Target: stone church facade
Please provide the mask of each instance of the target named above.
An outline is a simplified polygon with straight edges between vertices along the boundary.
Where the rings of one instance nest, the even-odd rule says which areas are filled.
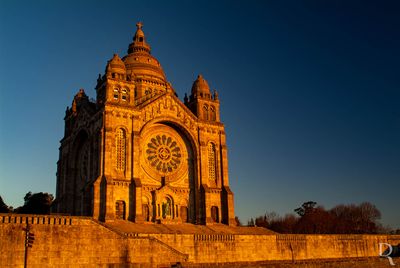
[[[56,212],[74,215],[91,216],[102,221],[107,221],[119,219],[139,222],[212,224],[214,223],[235,224],[233,194],[229,187],[227,150],[224,124],[220,120],[220,103],[216,91],[211,92],[206,80],[200,75],[194,82],[190,94],[181,101],[168,81],[158,60],[151,55],[151,50],[142,29],[142,24],[138,22],[133,41],[129,46],[127,55],[121,58],[117,54],[108,62],[104,75],[99,75],[96,87],[96,101],[91,101],[82,89],[74,96],[71,108],[67,107],[65,118],[65,132],[61,142],[57,167],[57,185],[55,205]]]

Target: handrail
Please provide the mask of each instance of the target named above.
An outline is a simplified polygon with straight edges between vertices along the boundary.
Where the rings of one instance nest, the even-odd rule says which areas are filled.
[[[174,252],[174,253],[183,257],[184,257],[185,262],[186,260],[187,262],[189,258],[189,254],[185,254],[185,253],[179,251],[171,246],[160,240],[156,238],[149,235],[150,236],[147,236],[148,239],[152,241],[154,241]],[[147,237],[141,237],[142,238],[146,238]],[[141,238],[140,237],[137,237],[137,238]]]
[[[93,218],[90,219],[95,223],[96,223],[109,230],[121,236],[126,238],[127,236],[127,234],[112,227],[100,221]]]
[[[102,226],[128,239],[148,239],[157,243],[158,243],[163,246],[172,251],[176,254],[181,256],[184,257],[184,260],[187,261],[189,257],[189,254],[186,254],[179,251],[171,246],[160,240],[154,237],[149,235],[145,236],[140,236],[136,233],[126,233],[118,230],[104,223],[94,219],[91,220],[96,223],[97,223]],[[133,236],[131,235],[134,234]]]

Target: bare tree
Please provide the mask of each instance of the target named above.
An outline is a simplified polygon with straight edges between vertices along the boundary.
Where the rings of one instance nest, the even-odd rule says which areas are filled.
[[[394,232],[388,227],[383,227],[379,221],[381,214],[375,205],[368,202],[364,202],[359,205],[351,204],[346,205],[342,204],[336,206],[329,210],[321,206],[317,206],[317,202],[309,201],[302,204],[302,206],[294,210],[298,215],[289,214],[284,217],[280,217],[276,212],[267,212],[264,216],[260,216],[248,222],[248,225],[252,226],[254,225],[267,228],[279,233],[305,233],[332,234],[336,233],[340,234],[353,233],[387,233]]]

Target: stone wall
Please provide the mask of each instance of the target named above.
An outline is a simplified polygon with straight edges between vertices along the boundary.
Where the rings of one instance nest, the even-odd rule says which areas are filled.
[[[371,257],[375,257],[379,256],[379,243],[388,243],[392,245],[396,245],[400,243],[400,236],[378,235],[236,235],[187,235],[165,234],[153,234],[153,236],[177,249],[190,255],[190,261],[197,263],[236,262],[276,260],[292,261],[317,259]]]
[[[332,260],[321,259],[309,261],[294,261],[296,262],[281,261],[250,262],[231,263],[209,264],[191,264],[185,264],[184,268],[212,268],[216,267],[221,268],[388,268],[392,267],[387,259],[374,257],[376,258],[359,258]],[[394,259],[396,265],[400,264],[400,260]]]
[[[187,266],[215,263],[223,264],[236,263],[235,268],[250,262],[281,261],[291,263],[321,259],[332,259],[377,257],[379,253],[379,243],[388,243],[394,245],[400,244],[400,236],[376,235],[265,235],[233,234],[199,234],[159,233],[155,234],[125,233],[90,218],[80,217],[0,214],[0,267],[23,267],[24,261],[24,244],[25,234],[23,230],[28,222],[35,237],[33,246],[28,253],[28,267],[76,266],[93,267],[128,264],[132,267],[167,267],[179,262]]]
[[[186,255],[180,253],[162,242],[150,237],[135,237],[129,238],[112,230],[90,218],[78,217],[65,217],[30,215],[8,215],[0,214],[0,267],[24,267],[24,254],[25,234],[23,230],[29,222],[31,231],[35,236],[33,247],[28,252],[28,267],[60,267],[64,266],[73,267],[77,266],[90,267],[109,266],[110,264],[143,263],[151,267],[157,264],[168,264],[186,260]]]

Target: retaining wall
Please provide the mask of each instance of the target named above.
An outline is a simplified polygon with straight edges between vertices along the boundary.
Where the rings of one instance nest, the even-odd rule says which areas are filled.
[[[400,236],[380,235],[275,235],[206,234],[125,234],[91,218],[43,215],[30,215],[0,214],[0,267],[24,267],[25,234],[23,230],[29,222],[31,230],[35,235],[35,240],[32,248],[28,250],[28,267],[80,267],[108,267],[113,265],[117,267],[168,267],[179,262],[188,266],[202,264],[221,264],[236,263],[235,268],[250,262],[279,261],[288,262],[311,261],[319,259],[347,259],[373,257],[379,256],[379,243],[386,243],[394,245],[400,244]]]

